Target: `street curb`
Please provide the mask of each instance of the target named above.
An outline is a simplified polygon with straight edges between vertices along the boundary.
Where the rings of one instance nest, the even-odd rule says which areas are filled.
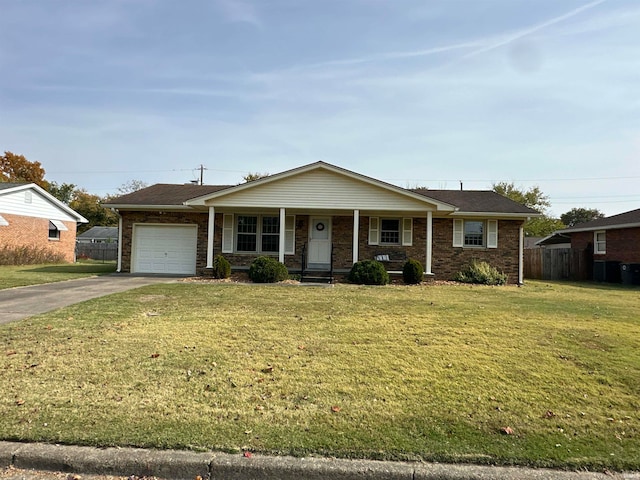
[[[201,453],[171,450],[152,450],[133,448],[101,448],[32,443],[0,442],[0,468],[13,467],[28,470],[41,470],[83,474],[122,476],[156,477],[164,479],[193,480],[197,477],[214,480],[265,480],[269,479],[288,480],[360,480],[364,479],[381,480],[614,480],[640,480],[640,473],[613,473],[575,472],[541,469],[450,464],[398,462],[305,457],[306,458],[216,453]]]

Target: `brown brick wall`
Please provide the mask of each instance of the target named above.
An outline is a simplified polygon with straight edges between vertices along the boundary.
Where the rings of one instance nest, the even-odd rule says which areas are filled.
[[[499,221],[498,249],[472,248],[452,248],[453,219],[433,219],[434,237],[432,270],[437,279],[450,279],[471,259],[484,260],[508,274],[510,283],[516,283],[518,279],[519,228],[522,222],[518,221]],[[198,250],[197,270],[198,274],[204,274],[206,265],[208,213],[197,213],[122,212],[123,220],[122,270],[126,272],[130,271],[132,224],[137,223],[198,224]],[[389,254],[393,258],[414,258],[424,265],[426,261],[426,218],[413,218],[413,245],[409,247],[393,246],[368,245],[369,217],[363,216],[360,219],[359,236],[359,260],[372,259],[378,254]],[[334,269],[350,269],[352,265],[352,242],[353,216],[333,216],[332,221],[332,240],[334,244]],[[297,215],[295,236],[296,246],[295,255],[285,255],[285,263],[289,269],[298,270],[301,264],[301,251],[308,241],[309,215]],[[225,258],[235,267],[248,267],[255,256],[251,254],[225,254]],[[223,215],[217,212],[215,220],[214,256],[221,253]],[[402,261],[387,264],[389,270],[398,270],[402,268]]]
[[[594,236],[594,231],[584,232],[576,232],[571,234],[571,248],[577,250],[590,252],[593,256],[593,261],[617,261],[623,263],[640,263],[640,228],[629,228],[627,229],[614,229],[606,231],[606,254],[593,254]]]
[[[21,216],[2,213],[2,215],[9,224],[8,226],[0,226],[0,246],[16,247],[21,246],[28,246],[51,250],[57,254],[61,254],[66,262],[73,262],[75,258],[76,228],[76,222],[63,222],[69,231],[61,231],[59,240],[51,240],[48,238],[49,226],[49,219]]]
[[[480,248],[453,248],[453,219],[433,219],[433,233],[434,241],[432,259],[432,270],[437,279],[451,279],[467,264],[472,260],[485,261],[508,275],[508,283],[518,283],[519,257],[519,229],[522,224],[522,221],[504,220],[498,220],[498,248],[494,249]]]

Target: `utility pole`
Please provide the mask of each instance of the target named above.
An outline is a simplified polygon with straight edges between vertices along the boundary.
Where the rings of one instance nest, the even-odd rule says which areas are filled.
[[[204,170],[208,169],[202,164],[199,166],[200,172],[200,174],[199,185],[203,185],[203,176]]]

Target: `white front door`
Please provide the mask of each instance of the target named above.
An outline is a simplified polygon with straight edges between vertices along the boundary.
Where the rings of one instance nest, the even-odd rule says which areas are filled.
[[[331,262],[331,217],[311,217],[310,222],[308,257],[307,264],[308,268],[328,269]]]

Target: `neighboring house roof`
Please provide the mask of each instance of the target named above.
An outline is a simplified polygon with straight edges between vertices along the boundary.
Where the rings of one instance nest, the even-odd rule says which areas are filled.
[[[611,216],[575,225],[574,226],[559,230],[555,233],[565,233],[569,234],[575,232],[591,231],[612,229],[631,228],[640,227],[640,209],[634,210]]]
[[[88,220],[52,195],[41,187],[34,183],[0,183],[0,197],[14,193],[27,190],[31,190],[36,192],[56,208],[61,210],[74,219],[79,223],[88,223]]]
[[[81,234],[77,235],[78,239],[118,239],[118,227],[102,226],[94,226],[89,229]]]
[[[545,237],[536,237],[537,241],[535,242],[535,246],[544,246],[566,244],[570,244],[571,240],[569,235],[564,234],[556,232],[552,234]],[[526,237],[525,240],[526,243]]]
[[[427,204],[432,208],[454,215],[478,216],[487,214],[521,218],[540,216],[538,212],[491,191],[436,190],[420,189],[406,189],[359,174],[324,162],[317,162],[234,186],[226,185],[158,184],[111,200],[103,205],[114,208],[143,209],[159,208],[163,207],[176,209],[207,206],[219,202],[221,198],[227,198],[257,189],[274,192],[274,186],[289,185],[293,178],[302,175],[314,175],[308,178],[316,179],[319,174],[332,175],[332,179],[348,180],[352,183],[344,183],[345,188],[357,186],[368,185],[397,198],[405,198],[416,206]]]

